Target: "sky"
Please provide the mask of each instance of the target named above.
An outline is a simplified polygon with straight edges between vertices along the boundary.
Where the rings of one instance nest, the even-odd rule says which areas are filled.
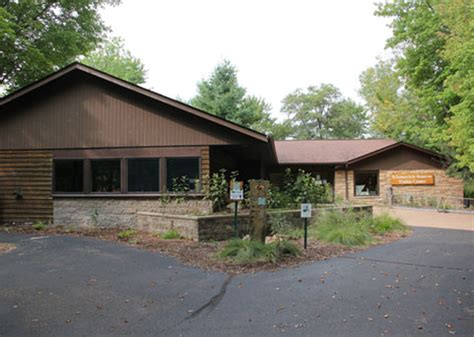
[[[297,89],[328,82],[339,88],[344,96],[361,101],[357,93],[359,86],[359,74],[376,63],[376,57],[386,55],[385,42],[390,35],[387,19],[373,16],[375,6],[372,0],[297,0],[290,1],[244,0],[235,1],[225,0],[123,0],[120,6],[103,8],[102,17],[112,31],[110,35],[123,37],[127,48],[144,63],[148,71],[148,80],[143,86],[173,98],[189,99],[196,94],[197,83],[211,74],[216,65],[228,58],[237,68],[239,82],[249,93],[263,98],[272,105],[272,115],[281,119],[280,109],[282,98]]]

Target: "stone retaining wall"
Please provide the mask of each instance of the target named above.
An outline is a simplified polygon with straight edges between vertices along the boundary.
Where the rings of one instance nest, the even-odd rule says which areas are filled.
[[[137,226],[139,229],[146,230],[153,232],[162,233],[172,229],[177,231],[185,238],[192,239],[197,241],[224,240],[231,238],[234,234],[233,222],[234,218],[232,214],[221,214],[200,216],[177,215],[149,212],[137,212]],[[272,210],[267,213],[269,228],[276,221],[282,221],[296,227],[303,224],[299,210],[282,210],[274,211]],[[238,217],[238,228],[240,237],[250,233],[251,227],[249,213],[241,213]],[[357,211],[366,211],[372,213],[372,206],[348,206],[343,207],[317,208],[313,210],[313,218],[317,217],[318,213],[325,210],[348,209],[353,209]]]
[[[81,227],[137,227],[137,212],[151,212],[173,214],[193,214],[197,215],[208,214],[212,213],[212,203],[201,196],[187,196],[185,197],[170,197],[169,199],[153,197],[133,198],[79,198],[63,197],[54,199],[54,225]]]

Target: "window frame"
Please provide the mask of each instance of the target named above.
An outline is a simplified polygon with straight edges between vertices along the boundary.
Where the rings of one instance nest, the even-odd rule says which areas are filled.
[[[199,190],[190,190],[189,193],[192,194],[197,194],[202,192],[202,181],[201,177],[202,163],[201,164],[202,157],[198,156],[169,156],[164,158],[165,174],[164,173],[165,178],[164,185],[164,193],[167,194],[177,194],[169,190],[168,181],[168,160],[171,159],[197,159],[198,161],[198,176],[197,178],[200,182],[199,186]]]
[[[379,197],[380,195],[380,171],[378,170],[354,170],[353,173],[353,196],[357,198],[372,198]],[[376,190],[376,194],[374,195],[357,195],[356,185],[356,177],[358,173],[362,173],[367,174],[373,173],[376,174],[377,179]]]
[[[126,170],[125,174],[126,184],[125,193],[134,195],[135,194],[158,194],[162,192],[163,183],[162,180],[162,167],[164,159],[163,157],[127,157],[126,159],[125,157],[126,166]],[[146,159],[158,160],[158,190],[156,191],[130,191],[129,176],[129,164],[130,160],[148,160]]]
[[[55,158],[53,159],[52,172],[52,193],[57,195],[62,194],[85,194],[87,190],[86,185],[87,187],[86,180],[86,159],[82,158]],[[72,192],[62,191],[56,191],[56,162],[58,162],[59,161],[63,161],[61,162],[70,161],[82,161],[82,191],[78,192],[76,191]]]
[[[130,156],[124,157],[120,156],[88,157],[57,157],[53,158],[52,184],[52,195],[58,197],[122,197],[159,196],[176,194],[168,190],[167,182],[168,178],[167,173],[168,159],[198,159],[198,168],[199,190],[190,190],[187,194],[194,195],[202,194],[202,157],[197,155],[189,156]],[[159,191],[140,192],[128,191],[128,159],[157,159],[159,162],[159,178]],[[54,168],[54,162],[59,161],[68,161],[70,160],[81,160],[83,164],[83,188],[81,192],[58,192],[54,190],[56,178]],[[116,160],[120,161],[120,190],[113,192],[96,192],[92,190],[92,162],[101,160]]]
[[[87,161],[89,161],[88,170],[89,171],[87,177],[88,175],[89,180],[87,182],[88,186],[89,194],[97,194],[112,195],[123,194],[124,192],[123,188],[125,187],[124,184],[123,176],[124,172],[123,162],[123,158],[92,158]],[[118,159],[119,163],[119,185],[119,191],[108,192],[98,191],[93,191],[93,175],[92,162],[97,161],[113,161]]]

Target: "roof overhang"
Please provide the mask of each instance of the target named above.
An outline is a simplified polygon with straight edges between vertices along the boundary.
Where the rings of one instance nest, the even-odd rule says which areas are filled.
[[[441,154],[421,147],[400,141],[377,150],[358,157],[350,160],[342,164],[351,165],[361,161],[377,155],[393,149],[402,146],[410,148],[437,158],[443,161],[450,161],[447,157]]]

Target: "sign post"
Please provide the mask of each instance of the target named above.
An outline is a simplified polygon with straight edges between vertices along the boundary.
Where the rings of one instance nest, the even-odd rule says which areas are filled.
[[[304,249],[307,249],[307,238],[308,234],[307,232],[308,222],[308,218],[311,218],[312,213],[311,204],[309,203],[303,203],[301,204],[300,215],[302,219],[303,217],[304,221]]]
[[[234,201],[234,219],[233,223],[234,231],[234,236],[238,238],[238,225],[237,221],[238,209],[238,201],[244,199],[243,192],[243,183],[242,181],[238,181],[233,180],[231,183],[230,196],[230,200]]]

